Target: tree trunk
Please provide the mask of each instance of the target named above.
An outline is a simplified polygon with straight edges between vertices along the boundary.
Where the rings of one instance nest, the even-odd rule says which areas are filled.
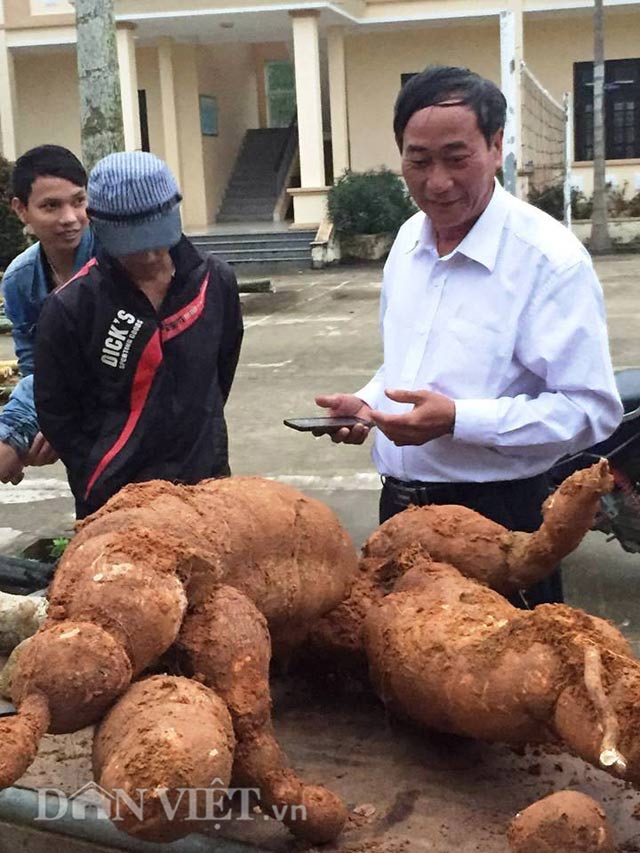
[[[80,96],[82,155],[85,167],[90,170],[99,159],[115,151],[124,150],[124,138],[114,12],[114,0],[75,0],[77,36],[77,60]]]
[[[604,21],[603,0],[595,0],[593,20],[594,24],[593,118],[594,132],[593,157],[594,179],[592,222],[590,248],[594,251],[603,252],[611,249],[611,241],[608,229],[605,164],[605,133],[604,88],[605,71],[604,58]]]

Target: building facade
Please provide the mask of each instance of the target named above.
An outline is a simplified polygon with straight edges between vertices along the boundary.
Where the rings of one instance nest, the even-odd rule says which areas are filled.
[[[573,180],[588,196],[592,189],[590,103],[593,45],[591,0],[359,0],[143,0],[116,0],[117,38],[126,147],[148,149],[167,160],[183,187],[185,227],[194,230],[214,223],[237,156],[248,129],[286,126],[297,117],[299,186],[291,189],[296,225],[318,224],[323,216],[328,183],[347,169],[358,171],[385,166],[398,170],[399,158],[391,128],[393,104],[403,77],[432,63],[464,65],[500,83],[509,95],[513,133],[511,147],[523,168],[520,131],[527,121],[518,69],[522,59],[548,93],[560,102],[565,91],[574,94]],[[3,154],[10,160],[34,145],[52,141],[80,153],[80,129],[73,5],[67,0],[2,0],[0,24],[0,128]],[[605,0],[607,75],[607,175],[612,182],[632,196],[640,190],[640,2]]]

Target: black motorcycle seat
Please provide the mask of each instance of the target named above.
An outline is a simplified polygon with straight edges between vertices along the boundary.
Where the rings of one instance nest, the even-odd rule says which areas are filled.
[[[640,369],[636,368],[630,368],[622,370],[616,371],[615,376],[616,383],[624,408],[625,414],[634,411],[640,407]]]

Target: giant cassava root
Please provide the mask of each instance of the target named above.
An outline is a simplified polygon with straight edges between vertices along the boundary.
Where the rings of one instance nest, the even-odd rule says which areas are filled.
[[[310,622],[342,601],[350,586],[358,558],[351,543],[331,509],[287,486],[258,478],[228,478],[185,487],[157,481],[126,487],[79,527],[58,568],[49,593],[49,613],[43,626],[22,648],[16,659],[10,690],[19,714],[0,722],[0,787],[12,785],[30,765],[43,732],[69,732],[104,718],[96,733],[94,764],[95,780],[107,790],[149,790],[142,820],[132,811],[123,824],[128,832],[153,840],[177,838],[196,829],[180,809],[171,820],[159,795],[230,780],[259,790],[262,807],[276,811],[295,834],[313,842],[329,841],[339,835],[347,815],[341,801],[328,790],[302,782],[291,768],[273,733],[268,675],[272,639],[284,651],[304,638]],[[185,672],[201,684],[182,678],[149,679],[129,685],[173,646]]]
[[[640,663],[633,658],[625,638],[608,622],[563,605],[541,605],[531,611],[518,610],[496,592],[463,575],[453,566],[434,562],[417,547],[395,557],[399,577],[394,591],[369,609],[365,620],[364,639],[370,673],[376,692],[391,709],[431,729],[516,745],[555,742],[589,762],[638,785],[640,781]],[[593,670],[588,662],[593,649],[602,665]]]
[[[593,523],[601,496],[612,489],[613,481],[606,460],[602,459],[590,468],[574,473],[548,498],[543,507],[543,525],[534,533],[513,532],[465,507],[429,505],[421,507],[410,507],[382,524],[365,542],[355,581],[350,594],[343,602],[315,625],[310,638],[314,653],[330,659],[363,660],[362,627],[368,608],[392,590],[399,568],[391,559],[409,546],[420,546],[433,560],[455,566],[463,575],[473,578],[505,595],[527,588],[548,575],[566,555],[576,548]]]
[[[94,771],[104,789],[119,792],[118,813],[121,829],[149,840],[167,841],[182,836],[190,818],[204,813],[203,803],[194,802],[194,796],[204,798],[214,782],[219,787],[227,786],[231,777],[235,741],[232,722],[226,703],[215,693],[196,681],[178,677],[153,676],[136,682],[110,710],[99,725],[94,740],[93,757]],[[172,820],[167,821],[167,809],[177,810]],[[142,824],[138,818],[136,807],[145,816]]]

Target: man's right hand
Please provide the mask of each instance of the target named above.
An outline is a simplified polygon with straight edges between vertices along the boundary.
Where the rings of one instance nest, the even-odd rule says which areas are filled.
[[[351,394],[334,394],[316,397],[315,401],[317,405],[328,410],[327,415],[333,417],[354,416],[370,421],[371,408],[361,399]],[[331,439],[334,443],[361,444],[365,441],[371,428],[363,424],[357,424],[352,427],[344,427],[331,434]]]
[[[17,452],[8,444],[4,442],[0,442],[0,482],[16,485],[22,481],[24,475],[23,472],[24,465]]]

